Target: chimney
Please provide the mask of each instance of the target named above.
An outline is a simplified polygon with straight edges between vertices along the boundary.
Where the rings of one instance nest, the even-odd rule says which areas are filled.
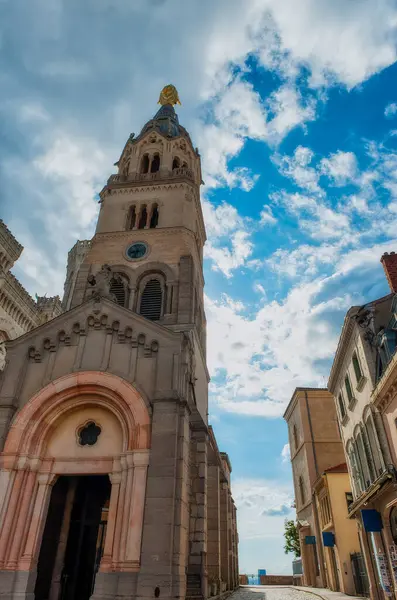
[[[382,263],[390,288],[393,293],[397,293],[397,255],[394,251],[390,253],[384,253],[382,257],[380,262]]]

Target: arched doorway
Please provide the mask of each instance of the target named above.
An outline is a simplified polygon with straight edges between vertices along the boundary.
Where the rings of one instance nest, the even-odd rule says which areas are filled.
[[[89,600],[94,590],[95,580],[103,554],[107,523],[111,488],[109,477],[105,475],[87,475],[85,476],[60,476],[52,490],[48,513],[38,560],[37,576],[35,588],[35,600],[45,600],[52,599],[73,600],[78,595],[79,600]]]
[[[35,600],[88,600],[94,590],[96,572],[109,573],[139,570],[141,541],[150,437],[150,418],[145,402],[135,388],[120,378],[107,373],[83,372],[63,377],[49,385],[34,396],[16,416],[11,426],[1,458],[1,485],[0,509],[3,519],[0,525],[0,569],[11,571],[37,572],[37,577],[28,577],[26,592],[35,595]]]

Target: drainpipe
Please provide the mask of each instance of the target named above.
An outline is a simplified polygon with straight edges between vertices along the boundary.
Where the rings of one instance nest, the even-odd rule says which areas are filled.
[[[305,400],[309,426],[313,455],[315,467],[316,477],[316,481],[319,476],[318,464],[315,445],[314,440],[312,423],[308,399],[308,395],[305,389]],[[317,546],[319,555],[318,558],[320,565],[320,576],[322,581],[322,585],[325,586],[327,585],[327,581],[325,569],[325,563],[323,547],[322,542],[322,537],[317,541],[318,534],[316,537],[316,546]],[[315,521],[316,533],[321,533],[316,501],[314,492],[312,495],[312,501],[314,517]]]

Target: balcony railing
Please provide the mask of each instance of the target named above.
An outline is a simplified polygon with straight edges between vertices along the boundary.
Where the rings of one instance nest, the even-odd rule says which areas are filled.
[[[117,174],[111,175],[108,180],[108,185],[115,184],[121,184],[131,182],[149,182],[170,179],[187,178],[194,181],[194,172],[190,169],[185,167],[181,167],[172,170],[171,172],[166,172],[158,171],[154,173],[141,173],[129,174],[128,176]]]

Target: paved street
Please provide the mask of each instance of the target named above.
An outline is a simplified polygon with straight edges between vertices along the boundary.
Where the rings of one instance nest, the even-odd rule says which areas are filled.
[[[264,587],[254,586],[252,587],[242,587],[230,596],[230,600],[316,600],[316,598],[313,594],[281,586],[273,587],[268,586]]]

